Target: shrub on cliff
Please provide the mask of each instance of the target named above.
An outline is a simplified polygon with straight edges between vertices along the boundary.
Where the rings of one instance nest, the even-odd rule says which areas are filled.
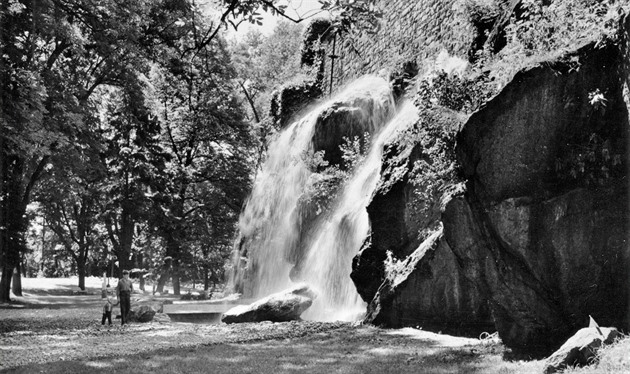
[[[269,115],[272,119],[273,124],[276,129],[282,128],[288,124],[291,119],[322,95],[322,91],[319,84],[315,81],[311,80],[306,80],[300,83],[287,85],[276,91],[272,95]]]
[[[483,57],[481,64],[485,65],[492,71],[491,76],[496,79],[496,83],[501,87],[511,80],[512,76],[519,70],[546,60],[551,60],[567,52],[594,40],[616,39],[620,15],[626,13],[630,7],[627,3],[612,1],[586,0],[557,0],[552,2],[540,0],[522,0],[521,5],[522,13],[518,18],[513,15],[505,29],[506,45],[496,56],[492,56],[488,50]]]
[[[361,137],[356,136],[352,139],[344,137],[343,142],[339,147],[342,153],[342,161],[341,165],[331,164],[325,159],[325,151],[312,152],[302,155],[302,161],[306,163],[307,167],[314,172],[310,177],[304,193],[301,197],[300,205],[313,208],[316,216],[326,211],[326,209],[338,194],[340,188],[350,177],[357,166],[364,160],[370,136],[368,132]]]

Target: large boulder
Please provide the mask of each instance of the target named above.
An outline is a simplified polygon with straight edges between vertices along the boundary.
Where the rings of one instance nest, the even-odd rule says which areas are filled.
[[[156,310],[148,305],[136,305],[131,308],[129,316],[129,320],[132,322],[149,322],[153,320],[153,318],[156,314]]]
[[[132,322],[149,322],[153,320],[155,315],[163,312],[163,302],[154,300],[138,300],[132,304],[129,315],[129,320]]]
[[[570,367],[585,366],[592,364],[598,350],[605,344],[611,344],[623,335],[615,328],[610,328],[588,327],[580,330],[568,340],[554,353],[546,360],[543,372],[546,374],[550,374],[558,372]]]
[[[270,295],[249,305],[240,305],[233,308],[224,313],[221,319],[222,322],[227,323],[262,322],[261,321],[283,322],[295,320],[299,320],[302,313],[312,305],[315,294],[308,286],[301,284],[284,291]]]
[[[567,56],[517,74],[511,83],[483,108],[471,116],[458,136],[456,150],[464,175],[468,179],[466,192],[449,203],[443,215],[444,236],[467,277],[488,297],[497,329],[505,344],[517,351],[546,354],[559,346],[592,315],[604,324],[628,328],[628,280],[630,265],[628,191],[628,112],[623,96],[624,60],[617,46],[590,44]]]

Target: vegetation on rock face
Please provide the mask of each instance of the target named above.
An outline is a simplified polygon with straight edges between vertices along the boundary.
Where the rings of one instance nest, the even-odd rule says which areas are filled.
[[[552,60],[589,42],[616,39],[619,29],[620,15],[628,11],[628,5],[622,1],[572,0],[547,1],[543,0],[522,0],[518,7],[518,11],[512,14],[504,28],[505,45],[495,56],[491,50],[479,50],[480,64],[485,65],[490,71],[490,76],[498,87],[505,85],[516,72],[544,61]],[[490,9],[502,8],[496,2]]]
[[[356,168],[364,159],[369,141],[370,137],[370,133],[365,133],[362,137],[356,136],[352,139],[344,137],[340,149],[342,153],[342,161],[340,165],[332,164],[325,160],[325,151],[323,150],[303,155],[303,160],[309,169],[314,172],[309,179],[303,195],[300,200],[302,204],[310,210],[314,210],[315,214],[318,215],[326,211],[329,206],[338,195],[339,190],[350,177]]]

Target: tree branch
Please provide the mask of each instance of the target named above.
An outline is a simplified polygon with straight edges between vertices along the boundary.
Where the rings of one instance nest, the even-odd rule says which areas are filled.
[[[36,184],[44,170],[44,168],[50,158],[50,155],[45,155],[39,162],[28,183],[23,194],[21,204],[24,206],[26,206],[30,198],[30,194],[35,184]]]
[[[234,11],[239,3],[239,0],[233,0],[228,7],[223,13],[221,17],[217,26],[211,34],[210,32],[211,30],[208,31],[210,34],[203,39],[202,42],[195,46],[196,51],[193,58],[211,42],[215,38],[223,24],[225,24],[226,20],[230,13]],[[188,52],[191,50],[186,50],[182,55],[182,57]]]
[[[255,118],[256,123],[260,123],[260,119],[254,104],[253,99],[250,95],[243,83],[239,79],[238,82],[245,95],[247,100],[251,107]]]

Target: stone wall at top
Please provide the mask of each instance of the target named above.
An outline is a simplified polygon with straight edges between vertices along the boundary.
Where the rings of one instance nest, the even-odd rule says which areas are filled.
[[[423,60],[437,56],[444,49],[450,54],[465,58],[470,47],[475,33],[462,8],[462,0],[381,0],[379,5],[383,13],[380,30],[376,34],[363,36],[353,42],[354,48],[343,40],[337,40],[334,53],[338,57],[334,63],[333,87],[336,88],[364,74],[375,74],[382,70],[391,71],[397,64],[408,61],[416,61],[419,66],[423,66]],[[331,64],[332,42],[328,44],[325,62],[324,91],[329,91],[331,77],[330,70]]]

